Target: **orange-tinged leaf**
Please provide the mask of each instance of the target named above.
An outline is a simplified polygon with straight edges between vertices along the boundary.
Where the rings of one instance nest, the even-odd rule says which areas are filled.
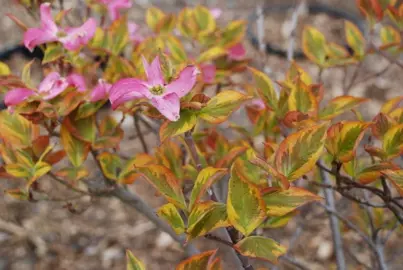
[[[396,52],[396,48],[400,47],[401,41],[401,36],[398,30],[393,27],[389,25],[388,25],[381,27],[380,34],[383,46],[379,49],[388,48],[392,52]]]
[[[105,176],[109,179],[113,180],[117,180],[121,170],[121,161],[119,156],[118,155],[107,152],[103,152],[97,156],[97,158],[101,166],[102,171]]]
[[[364,148],[364,150],[372,156],[374,157],[378,157],[383,160],[384,159],[386,158],[386,154],[385,153],[381,148],[373,146],[367,145],[365,145]]]
[[[187,259],[183,261],[178,265],[177,264],[176,270],[206,270],[213,260],[213,256],[216,254],[217,250],[210,250],[196,255],[194,255]]]
[[[197,35],[198,30],[198,26],[194,18],[194,10],[190,8],[187,7],[182,9],[178,16],[178,27],[182,35],[186,37],[193,37]]]
[[[122,165],[121,171],[118,178],[118,182],[121,183],[128,184],[132,184],[133,182],[141,177],[141,174],[139,174],[136,168],[137,167],[145,166],[148,164],[154,163],[154,161],[155,161],[153,157],[145,153],[139,153],[134,157],[127,161],[123,164]]]
[[[38,126],[34,125],[28,120],[22,116],[17,113],[10,113],[6,110],[0,111],[0,138],[9,144],[14,148],[26,147],[32,145],[33,140],[35,140],[37,135]]]
[[[363,136],[366,129],[371,124],[357,121],[343,121],[336,124],[332,125],[329,129],[327,133],[326,148],[329,153],[333,156],[335,160],[342,162],[347,162],[351,160],[355,155],[356,150]]]
[[[244,180],[261,187],[267,187],[267,176],[265,172],[258,166],[250,161],[256,158],[256,154],[253,149],[249,149],[237,158],[234,163],[235,169],[237,174]]]
[[[168,36],[166,40],[166,45],[169,50],[169,51],[171,54],[172,60],[176,63],[181,63],[186,61],[187,59],[187,55],[185,50],[182,44],[176,37],[172,36]]]
[[[395,121],[390,117],[387,115],[383,113],[379,113],[372,121],[373,123],[371,126],[372,134],[379,139],[382,139],[384,135],[392,126],[396,125]]]
[[[14,177],[27,179],[31,177],[31,168],[23,164],[6,164],[4,167],[6,171],[6,172]]]
[[[216,26],[216,22],[213,16],[210,11],[206,7],[199,5],[195,7],[194,12],[194,18],[198,26],[199,32],[197,33],[201,36],[203,36],[207,35],[211,33],[215,30]]]
[[[184,222],[181,216],[176,207],[171,202],[160,207],[157,212],[158,216],[167,221],[176,233],[179,234],[183,233],[185,231],[185,227]]]
[[[169,169],[163,166],[151,164],[144,167],[138,167],[139,172],[141,172],[147,181],[155,187],[159,192],[165,196],[168,201],[172,203],[176,206],[182,209],[186,209],[186,205],[184,196],[178,180]]]
[[[222,267],[221,259],[219,258],[215,258],[209,266],[208,270],[220,270],[224,269]]]
[[[303,30],[302,37],[302,42],[303,50],[308,59],[320,66],[324,67],[326,64],[326,41],[324,35],[315,28],[309,26],[305,26]]]
[[[266,220],[261,226],[263,228],[269,228],[273,229],[285,227],[291,219],[297,215],[298,213],[298,211],[292,211],[285,215],[277,217],[272,217]]]
[[[389,115],[393,120],[397,122],[397,124],[403,124],[403,107],[399,108],[398,108],[392,111]]]
[[[263,191],[263,199],[266,205],[266,211],[267,215],[276,217],[283,216],[293,211],[297,208],[309,202],[320,200],[323,199],[307,190],[300,188],[295,187],[291,187],[286,190],[282,190],[274,188],[268,188]]]
[[[190,214],[188,222],[187,235],[188,233],[187,241],[192,239],[206,234],[218,228],[230,226],[227,213],[226,204],[208,201],[204,203],[200,203],[195,206],[193,210]]]
[[[323,120],[329,120],[347,111],[352,109],[356,106],[363,102],[368,101],[369,100],[365,98],[361,98],[350,96],[339,96],[329,101],[325,108],[321,109],[319,113],[319,118]]]
[[[250,72],[251,71],[255,81],[258,93],[260,97],[265,103],[267,107],[274,111],[277,109],[278,105],[278,99],[277,94],[272,81],[271,80],[266,74],[258,70],[251,67],[249,67]]]
[[[5,193],[18,200],[29,200],[29,193],[26,191],[19,189],[9,189],[4,191]]]
[[[191,210],[194,206],[201,198],[205,193],[207,189],[209,189],[214,182],[220,179],[227,173],[227,169],[223,168],[219,168],[207,167],[200,171],[194,184],[190,198],[189,203],[189,209]]]
[[[243,20],[236,20],[228,23],[228,25],[223,29],[222,30],[220,44],[226,47],[227,48],[232,46],[240,42],[243,38],[245,34],[246,28],[246,22]]]
[[[72,136],[72,135],[65,125],[62,125],[61,128],[60,132],[61,142],[66,153],[70,161],[73,165],[75,167],[80,167],[86,159],[90,148],[90,145],[87,143],[79,140]]]
[[[400,124],[389,129],[384,135],[382,148],[386,155],[388,159],[394,158],[395,157],[403,153],[403,124]]]
[[[234,164],[231,168],[231,175],[228,186],[227,208],[228,218],[231,224],[239,231],[246,236],[252,233],[263,221],[265,217],[264,201],[262,199],[259,189],[255,186],[239,177],[236,172]]]
[[[213,47],[209,49],[200,54],[198,58],[197,59],[197,63],[201,63],[213,60],[226,54],[227,52],[224,48],[220,47]]]
[[[386,176],[393,184],[398,192],[399,192],[400,196],[403,196],[403,170],[399,170],[395,171],[391,170],[386,170],[382,172],[382,175]]]
[[[378,163],[372,164],[364,168],[363,168],[358,172],[356,174],[355,178],[359,180],[361,184],[368,184],[374,181],[379,179],[382,173],[382,171],[392,169],[390,170],[398,169],[398,167],[397,166],[387,162],[382,162]]]
[[[91,143],[95,141],[96,135],[96,130],[95,117],[96,116],[92,115],[86,118],[81,118],[77,120],[73,120],[72,117],[66,117],[63,122],[63,124],[69,131],[74,137],[85,142]]]
[[[290,135],[283,140],[276,151],[275,158],[275,169],[286,177],[290,181],[296,180],[313,169],[323,150],[326,136],[327,123],[322,124],[304,129]]]
[[[381,108],[381,112],[385,114],[388,114],[395,109],[401,105],[403,100],[403,96],[398,96],[396,97],[391,99],[384,103]]]
[[[243,154],[248,148],[247,146],[236,146],[232,148],[231,149],[228,153],[225,153],[224,157],[217,161],[215,165],[215,167],[221,168],[224,167],[229,167],[234,160],[239,156]]]
[[[181,149],[177,143],[176,143],[171,140],[166,140],[157,148],[155,152],[155,156],[160,164],[170,169],[175,175],[178,179],[182,179],[183,177],[183,170],[182,166],[183,158],[183,154]]]
[[[49,172],[51,170],[52,166],[47,163],[42,161],[38,161],[32,169],[32,176],[29,180],[27,184],[28,189],[32,184],[33,183],[42,176]]]
[[[359,58],[360,59],[365,55],[365,51],[366,47],[365,40],[362,33],[361,32],[356,25],[355,25],[351,22],[346,20],[345,23],[345,34],[348,45],[353,49],[355,56]]]
[[[288,99],[288,109],[291,111],[298,111],[302,113],[306,113],[310,115],[316,115],[318,108],[318,103],[316,98],[309,87],[300,80],[298,80],[296,84],[292,87],[291,92]]]
[[[39,136],[39,137],[35,139],[32,143],[32,149],[35,156],[39,158],[45,150],[49,144],[49,136]]]
[[[207,104],[200,112],[199,116],[203,119],[209,122],[214,124],[218,124],[224,122],[243,102],[249,98],[245,95],[237,91],[230,90],[226,90],[221,92],[217,95],[210,99]]]
[[[55,173],[56,176],[60,177],[69,181],[77,181],[88,176],[89,175],[89,171],[83,166],[79,167],[69,167],[63,168]]]
[[[273,263],[277,263],[278,257],[286,253],[286,248],[282,246],[272,239],[259,236],[251,236],[243,239],[234,246],[235,249],[243,255],[249,257],[255,258],[259,258]]]
[[[146,269],[143,263],[134,256],[130,250],[126,250],[126,259],[127,263],[126,270],[144,270]]]
[[[57,150],[59,151],[51,152],[45,156],[43,160],[51,165],[58,163],[60,161],[66,156],[66,152],[63,150]]]
[[[295,81],[297,79],[301,80],[301,81],[307,85],[309,85],[312,83],[312,79],[310,75],[304,70],[294,61],[293,60],[288,71],[287,72],[286,77],[288,84],[292,85]]]
[[[183,110],[181,113],[180,119],[178,121],[174,122],[167,121],[163,124],[161,125],[159,133],[160,137],[160,139],[163,143],[168,137],[173,137],[184,133],[187,131],[191,130],[196,124],[197,120],[197,114],[194,112],[190,110]]]
[[[157,30],[160,21],[166,16],[163,11],[155,7],[151,7],[147,9],[146,14],[146,22],[149,28],[150,27],[154,32],[158,32],[158,28]]]
[[[291,186],[287,178],[273,167],[273,166],[264,160],[256,156],[255,157],[251,157],[250,162],[255,165],[265,170],[271,178],[271,180],[274,180],[278,182],[283,189],[287,189]]]

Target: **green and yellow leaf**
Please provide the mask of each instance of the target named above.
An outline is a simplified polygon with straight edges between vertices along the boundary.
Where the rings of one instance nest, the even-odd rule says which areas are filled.
[[[326,136],[326,132],[328,124],[326,123],[321,124],[304,129],[290,135],[283,140],[276,151],[275,158],[275,166],[276,170],[285,176],[290,181],[296,180],[313,169],[317,160],[318,160],[323,151]]]
[[[185,231],[185,227],[184,222],[179,212],[176,207],[171,202],[160,207],[157,212],[158,216],[167,221],[167,222],[173,229],[178,235],[184,232]]]
[[[126,259],[127,263],[126,270],[144,270],[146,269],[143,263],[134,256],[130,250],[126,250]]]
[[[179,181],[169,169],[163,166],[151,164],[143,167],[138,167],[139,172],[143,174],[146,180],[156,188],[161,194],[165,196],[167,200],[175,205],[181,209],[186,209],[186,205],[184,196],[182,192],[181,186],[179,185]]]
[[[194,184],[190,198],[189,204],[189,208],[191,211],[195,204],[197,204],[208,189],[212,186],[214,182],[220,179],[227,173],[227,169],[223,168],[219,168],[207,167],[200,171]]]
[[[252,233],[263,221],[266,216],[265,213],[265,205],[258,188],[244,180],[236,173],[235,166],[232,164],[231,171],[231,175],[228,186],[227,208],[228,218],[231,224],[239,231],[246,236]]]
[[[309,202],[321,200],[322,198],[314,194],[307,190],[300,188],[295,187],[291,187],[286,190],[282,190],[274,188],[270,188],[263,190],[263,199],[265,202],[266,208],[266,212],[268,216],[279,217],[289,214],[297,208]]]
[[[323,120],[329,120],[347,111],[352,109],[356,106],[364,102],[369,100],[365,98],[361,98],[350,96],[339,96],[329,101],[325,108],[321,109],[319,113],[319,118]]]
[[[245,95],[237,91],[230,90],[226,90],[221,92],[217,95],[210,99],[207,104],[200,112],[200,117],[205,120],[209,122],[214,124],[218,124],[224,122],[243,102],[249,98]]]
[[[286,248],[282,246],[272,239],[259,236],[251,236],[245,238],[239,242],[234,246],[236,250],[245,256],[249,257],[262,259],[268,261],[272,263],[277,263],[278,257],[286,253]]]

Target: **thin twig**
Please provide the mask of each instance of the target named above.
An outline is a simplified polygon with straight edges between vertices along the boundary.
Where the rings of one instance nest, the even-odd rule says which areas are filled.
[[[69,183],[58,178],[54,173],[50,172],[47,174],[54,180],[63,185],[67,187],[71,190],[75,192],[79,193],[83,195],[87,195],[91,196],[91,193],[90,193],[86,191],[75,187]]]
[[[287,255],[284,255],[279,258],[281,260],[283,260],[299,269],[303,270],[307,270],[312,269],[308,266],[307,266],[294,258]]]
[[[396,58],[381,50],[373,44],[371,44],[371,48],[374,49],[375,52],[380,55],[386,59],[391,63],[395,64],[399,67],[403,69],[403,63],[402,63],[396,59]]]
[[[133,117],[133,119],[136,131],[142,145],[143,149],[143,150],[145,153],[149,153],[148,146],[145,140],[142,132],[140,126],[139,122],[139,118],[137,114],[136,113]]]
[[[339,221],[335,215],[329,215],[330,225],[332,233],[334,249],[336,256],[337,270],[343,270],[347,269],[345,260],[343,247],[343,243],[339,228]],[[326,209],[330,212],[335,212],[335,200],[333,192],[331,189],[324,189],[325,198],[326,202]],[[328,173],[323,170],[320,170],[320,174],[322,179],[322,182],[327,185],[331,185],[331,181],[329,178]],[[321,165],[321,160],[317,162]]]

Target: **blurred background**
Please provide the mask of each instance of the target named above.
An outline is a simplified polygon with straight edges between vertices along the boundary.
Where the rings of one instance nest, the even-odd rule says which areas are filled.
[[[174,269],[175,265],[184,258],[183,250],[166,234],[161,232],[150,222],[130,208],[113,198],[100,198],[75,202],[76,214],[66,210],[66,202],[54,202],[46,201],[35,203],[19,202],[1,194],[0,199],[0,270],[75,269],[125,269],[125,249],[129,249],[147,265],[147,269]],[[303,215],[291,221],[285,228],[268,230],[263,232],[286,246],[292,246],[291,254],[314,269],[335,269],[333,248],[326,214],[319,208],[301,208]],[[187,5],[203,4],[211,8],[220,8],[224,11],[218,22],[223,25],[233,19],[247,19],[250,14],[255,11],[257,4],[262,6],[290,3],[290,8],[299,1],[277,0],[258,1],[252,0],[208,0],[204,1],[166,0],[133,0],[133,6],[129,12],[131,19],[141,26],[141,31],[147,33],[144,19],[146,7],[154,5],[166,12],[177,12]],[[367,119],[371,119],[378,111],[381,104],[387,99],[403,94],[401,71],[392,68],[383,77],[356,85],[348,94],[372,98],[371,102],[360,108]],[[10,12],[30,26],[39,24],[27,11],[20,7],[12,0],[0,0],[0,51],[22,42],[22,31],[5,15]],[[300,17],[296,33],[296,50],[300,49],[300,35],[304,24],[310,24],[323,32],[327,38],[340,44],[344,39],[343,20],[335,19],[323,14],[319,15],[304,14]],[[289,27],[293,7],[286,12],[274,13],[264,17],[264,40],[286,49],[289,41],[290,31]],[[289,64],[286,59],[260,52],[246,39],[244,43],[248,50],[248,55],[251,59],[251,65],[263,70],[274,80],[281,80]],[[350,74],[350,69],[331,69],[325,71],[323,75],[327,100],[343,93],[343,80],[345,73]],[[346,252],[353,254],[363,262],[369,261],[369,251],[356,234],[347,231],[344,235]],[[386,248],[386,256],[391,269],[402,269],[403,241],[396,236],[391,239]],[[164,199],[156,196],[154,189],[144,182],[136,183],[130,188],[154,207],[161,205]],[[325,0],[316,2],[336,7],[361,18],[354,0]],[[365,77],[366,73],[379,71],[389,64],[386,60],[371,56],[365,63],[358,76]],[[15,55],[6,61],[15,74],[20,74],[23,66],[28,61],[20,55]],[[128,154],[141,150],[138,140],[130,140],[128,133],[121,147]],[[315,78],[318,72],[317,67],[304,60],[297,62]],[[214,242],[199,239],[195,244],[204,249],[222,247]],[[0,190],[16,187],[21,184],[0,178]],[[53,184],[52,191],[61,196],[68,196],[64,188]],[[357,265],[354,258],[346,254],[351,269],[365,269]],[[64,0],[66,8],[76,7],[79,1],[73,0]],[[153,134],[147,136],[149,145],[156,145],[157,139]],[[278,269],[296,269],[282,261]],[[263,269],[271,269],[272,265],[257,263]],[[355,215],[353,209],[346,208],[346,215]],[[127,128],[132,126],[131,119],[127,123]],[[47,183],[45,178],[42,184],[46,187]]]

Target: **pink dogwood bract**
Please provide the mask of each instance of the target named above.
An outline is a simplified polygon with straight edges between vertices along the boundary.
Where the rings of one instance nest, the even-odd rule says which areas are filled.
[[[24,44],[31,52],[36,46],[50,42],[55,42],[57,41],[63,44],[64,48],[68,50],[74,51],[78,49],[83,45],[87,44],[92,37],[94,36],[96,28],[96,21],[92,18],[88,19],[82,26],[73,28],[71,27],[65,28],[61,28],[56,25],[51,14],[51,8],[50,3],[44,3],[40,5],[41,24],[39,28],[29,28],[24,34]]]
[[[216,66],[213,64],[203,64],[199,66],[202,74],[202,78],[205,83],[214,83],[216,74]]]
[[[130,0],[99,0],[99,2],[105,5],[108,11],[109,16],[112,21],[114,21],[120,17],[120,10],[123,9],[127,9],[132,7],[132,4]]]
[[[110,91],[110,99],[113,109],[126,102],[131,100],[143,98],[149,99],[152,105],[164,116],[171,121],[176,121],[179,119],[180,105],[180,99],[191,91],[196,82],[197,75],[199,72],[195,66],[188,66],[183,69],[175,80],[172,81],[168,84],[165,83],[162,71],[159,57],[157,56],[150,65],[143,56],[143,64],[147,78],[147,81],[134,78],[130,78],[122,79],[113,85]]]
[[[85,79],[82,75],[75,73],[73,73],[66,77],[68,84],[74,87],[80,92],[84,92],[87,88],[86,84]]]
[[[112,86],[112,85],[108,83],[104,80],[103,79],[99,79],[97,84],[92,91],[91,94],[90,100],[93,102],[96,102],[103,99],[107,98],[108,95]]]
[[[7,107],[11,107],[17,105],[21,103],[31,96],[36,95],[42,96],[43,100],[48,100],[52,99],[57,96],[65,90],[69,85],[69,84],[66,78],[61,77],[59,73],[55,72],[51,72],[45,77],[39,85],[37,91],[31,89],[25,88],[15,88],[6,93],[4,100]]]
[[[128,30],[129,38],[132,42],[137,43],[138,43],[144,40],[144,37],[139,34],[138,32],[139,26],[136,24],[132,22],[128,22]]]
[[[237,43],[237,44],[233,46],[228,49],[228,55],[229,59],[238,61],[244,59],[246,54],[246,50],[242,43]]]

